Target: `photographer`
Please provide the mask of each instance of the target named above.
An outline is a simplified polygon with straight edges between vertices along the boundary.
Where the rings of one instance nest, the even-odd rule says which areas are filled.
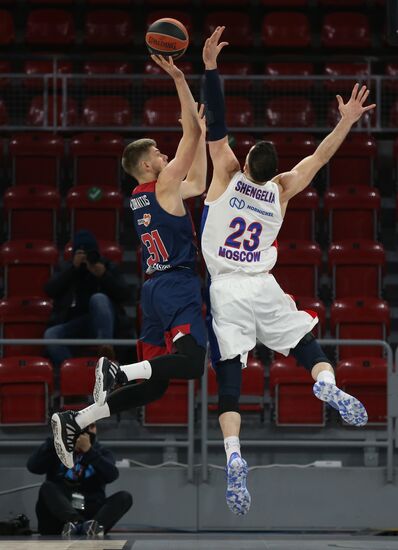
[[[122,303],[128,300],[130,293],[129,289],[116,265],[100,256],[95,236],[87,230],[81,230],[76,233],[73,242],[73,257],[71,262],[65,262],[47,283],[44,288],[48,296],[54,300],[54,307],[49,328],[45,331],[44,339],[81,338],[96,338],[100,339],[113,338],[117,330],[121,317],[124,313]],[[47,352],[55,367],[59,367],[64,360],[72,357],[72,349],[66,346],[47,346]],[[113,350],[99,351],[99,355],[106,355],[112,359]]]
[[[96,440],[96,424],[91,424],[80,435],[75,443],[74,464],[73,469],[67,469],[59,460],[55,450],[53,438],[49,437],[28,459],[27,468],[31,473],[40,474],[46,474],[46,480],[42,485],[39,492],[39,498],[36,505],[36,512],[38,520],[38,530],[41,535],[57,535],[61,534],[65,537],[76,535],[85,535],[89,537],[99,537],[108,532],[132,506],[132,495],[124,490],[105,498],[105,485],[116,480],[119,474],[114,458],[111,452],[100,445]]]

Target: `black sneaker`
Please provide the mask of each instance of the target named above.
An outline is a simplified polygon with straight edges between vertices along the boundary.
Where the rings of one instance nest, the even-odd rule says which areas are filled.
[[[54,438],[54,445],[58,456],[62,463],[68,468],[73,468],[74,464],[73,459],[73,454],[76,441],[82,430],[75,420],[78,413],[74,411],[66,411],[64,412],[52,414],[51,422]]]
[[[71,538],[71,537],[80,535],[82,531],[82,523],[80,522],[68,522],[64,524],[61,536],[64,538]]]
[[[87,536],[89,538],[93,537],[94,538],[103,538],[104,536],[104,527],[101,525],[95,520],[88,520],[83,523],[82,528],[82,534]]]
[[[96,378],[93,393],[93,397],[98,406],[103,406],[105,403],[109,395],[115,388],[116,384],[120,383],[121,374],[125,376],[118,365],[105,357],[101,357],[98,361],[96,367],[95,376]]]

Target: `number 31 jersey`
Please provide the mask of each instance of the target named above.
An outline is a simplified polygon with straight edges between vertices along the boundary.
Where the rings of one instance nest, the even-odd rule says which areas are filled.
[[[212,279],[218,276],[236,272],[244,272],[253,274],[270,271],[276,263],[277,257],[276,239],[283,221],[280,205],[279,194],[279,188],[275,182],[269,181],[262,185],[253,183],[241,171],[234,175],[225,191],[217,200],[210,202],[206,201],[202,217],[202,251],[207,267]]]

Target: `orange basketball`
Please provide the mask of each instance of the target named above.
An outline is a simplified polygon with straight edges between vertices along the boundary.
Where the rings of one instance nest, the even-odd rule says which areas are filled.
[[[174,59],[176,59],[183,55],[187,48],[189,43],[189,38],[188,33],[184,25],[176,19],[170,18],[162,18],[152,23],[148,28],[145,39],[149,52],[156,55],[170,56]]]

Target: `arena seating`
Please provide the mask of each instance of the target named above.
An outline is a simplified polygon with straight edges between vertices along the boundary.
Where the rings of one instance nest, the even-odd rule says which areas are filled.
[[[208,13],[205,19],[203,31],[203,36],[208,36],[213,33],[216,27],[223,24],[226,28],[222,37],[223,41],[229,42],[230,48],[236,48],[245,49],[250,48],[253,44],[253,35],[251,27],[250,18],[248,13],[240,11],[219,11]]]
[[[178,119],[180,118],[181,112],[180,105],[177,97],[157,96],[146,100],[143,109],[143,126],[179,126]]]
[[[273,134],[268,134],[264,136],[264,139],[273,143],[277,150],[278,158],[278,171],[281,172],[289,171],[299,162],[304,158],[312,154],[316,148],[316,143],[314,137],[309,134],[299,133],[277,133]]]
[[[250,101],[246,97],[242,96],[231,96],[226,98],[225,104],[226,114],[226,122],[228,127],[251,127],[254,122],[254,114],[253,107]]]
[[[193,21],[190,13],[177,10],[169,9],[168,8],[165,10],[160,10],[152,11],[148,14],[147,21],[147,27],[157,20],[163,18],[173,18],[181,22],[185,26],[187,30],[189,35],[192,36],[193,26]]]
[[[92,395],[95,379],[95,368],[98,358],[94,357],[85,357],[81,358],[76,358],[65,360],[60,367],[60,406],[61,410],[78,410],[88,405],[92,400]]]
[[[224,79],[224,89],[226,93],[233,92],[239,92],[243,94],[252,88],[254,82],[248,77],[254,72],[251,63],[247,62],[241,62],[226,61],[219,65],[219,71],[220,75],[225,75],[247,77],[241,80]]]
[[[121,10],[97,10],[93,11],[89,11],[86,15],[83,40],[86,45],[98,47],[123,46],[131,45],[133,38],[133,23],[129,12]]]
[[[325,89],[331,92],[342,94],[341,92],[350,93],[355,83],[366,83],[369,76],[370,66],[365,63],[354,63],[330,62],[325,64],[324,69],[325,75],[333,77],[346,76],[352,76],[357,77],[350,80],[329,79],[324,81],[324,85]],[[358,134],[350,134],[354,136]]]
[[[147,405],[144,408],[143,424],[146,426],[185,426],[188,422],[188,382],[185,380],[172,380],[165,394],[162,398]]]
[[[346,138],[344,142],[335,155],[328,164],[328,177],[329,185],[333,187],[340,185],[346,186],[349,178],[349,185],[373,185],[374,181],[374,167],[377,151],[376,141],[372,136],[361,133],[351,133]],[[350,167],[349,172],[347,172],[347,162]]]
[[[24,65],[24,71],[28,78],[24,79],[24,86],[30,90],[42,90],[46,84],[43,75],[53,73],[54,69],[54,61],[50,59],[46,60],[28,59]],[[61,59],[57,60],[56,73],[58,75],[73,73],[73,65],[71,61]],[[60,91],[62,87],[62,79],[57,77],[54,85],[54,78],[50,77],[46,80],[48,87],[52,92],[54,89]]]
[[[308,5],[308,0],[261,0],[262,5],[272,7],[307,7]]]
[[[173,92],[174,94],[175,87],[174,83],[156,63],[150,59],[145,62],[143,73],[146,75],[155,76],[160,75],[164,77],[162,79],[152,78],[143,78],[143,85],[148,93],[153,91],[160,92]],[[193,65],[190,61],[179,60],[178,67],[183,71],[186,76],[193,74]],[[190,86],[192,87],[192,82],[190,82]]]
[[[0,359],[0,425],[47,425],[51,395],[53,390],[53,373],[51,364],[48,360],[40,357],[18,356]]]
[[[253,135],[241,133],[235,133],[233,134],[229,134],[229,143],[233,151],[242,167],[243,167],[246,157],[251,147],[256,144],[256,140]]]
[[[3,73],[8,73],[12,72],[11,69],[11,65],[8,61],[4,60],[0,60],[0,89],[3,89],[7,87],[10,83],[10,78],[6,77],[2,78],[1,75]]]
[[[268,48],[305,48],[309,46],[311,42],[311,35],[309,19],[305,14],[298,12],[270,12],[264,16],[262,24],[262,44]]]
[[[64,110],[63,99],[61,95],[54,96],[49,94],[48,98],[47,109],[45,107],[43,97],[38,95],[32,98],[27,115],[26,124],[32,126],[50,126],[54,125],[54,118],[55,118],[57,125],[65,127],[76,124],[78,120],[78,109],[76,101],[72,98],[67,98],[65,112]]]
[[[268,76],[283,76],[296,75],[301,77],[305,77],[314,74],[314,66],[312,63],[286,62],[272,62],[265,65],[264,74]],[[284,92],[290,90],[296,92],[308,92],[314,86],[314,82],[310,80],[301,80],[294,78],[291,80],[284,79],[278,80],[265,80],[264,85],[267,89],[273,92]]]
[[[305,296],[294,296],[294,300],[298,309],[301,310],[305,310],[313,312],[317,314],[319,321],[315,328],[314,328],[312,332],[317,338],[321,338],[324,334],[326,329],[326,309],[323,303],[318,298]]]
[[[5,125],[8,123],[9,119],[8,111],[5,103],[3,99],[0,99],[0,125]]]
[[[123,252],[119,244],[113,241],[109,241],[99,240],[98,243],[99,250],[101,255],[105,258],[115,263],[120,264],[122,260]],[[68,242],[65,246],[64,253],[64,259],[69,262],[72,258],[72,242]]]
[[[265,125],[272,127],[310,127],[316,125],[316,115],[312,104],[310,100],[305,98],[290,97],[284,96],[286,97],[277,97],[270,100],[266,103],[264,114],[265,116]]]
[[[93,77],[96,75],[112,74],[119,75],[133,75],[133,66],[131,63],[120,61],[114,61],[109,59],[100,61],[92,60],[85,61],[83,68],[83,73],[89,77]],[[123,92],[131,88],[133,81],[127,79],[108,78],[104,79],[96,78],[83,78],[84,86],[87,91],[94,91],[98,93],[98,89],[102,92],[108,91],[115,93]]]
[[[162,154],[166,154],[170,161],[170,159],[174,158],[178,145],[182,137],[182,131],[180,130],[176,132],[168,132],[170,131],[162,132],[151,132],[150,136],[156,143],[158,148]],[[172,124],[175,125],[175,120],[173,120]],[[174,112],[174,117],[176,114]]]
[[[319,199],[315,190],[307,188],[290,200],[288,208],[286,212],[281,230],[278,236],[278,242],[290,241],[296,239],[313,241],[315,236],[315,227],[316,215],[318,211]]]
[[[368,16],[358,12],[335,12],[326,14],[324,18],[321,33],[321,37],[322,45],[327,48],[334,49],[355,50],[367,48],[371,47],[371,35]]]
[[[12,16],[10,12],[5,10],[0,10],[0,46],[11,44],[15,39],[15,33],[14,22]]]
[[[115,95],[109,96],[96,95],[87,97],[83,103],[82,116],[82,120],[83,124],[91,127],[98,126],[127,126],[132,124],[132,113],[129,101],[124,97]]]
[[[27,44],[31,45],[50,46],[48,45],[65,46],[72,45],[75,41],[75,26],[73,17],[71,13],[65,10],[59,9],[37,9],[29,12],[26,25],[25,40]]]

